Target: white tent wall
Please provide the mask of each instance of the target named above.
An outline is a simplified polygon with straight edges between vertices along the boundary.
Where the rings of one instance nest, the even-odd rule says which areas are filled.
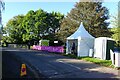
[[[95,40],[94,44],[95,42],[94,47],[94,57],[100,58],[98,57],[103,55],[102,54],[98,54],[102,51],[102,45],[99,44],[102,44],[102,41],[98,41],[96,38]],[[98,47],[99,45],[99,49]],[[97,48],[98,48],[98,49],[97,50]]]
[[[101,38],[97,38],[95,39],[94,50],[94,57],[101,58],[99,59],[104,59],[105,61],[106,54],[105,56],[106,50],[106,45],[105,47],[106,43],[106,40],[100,39]]]
[[[106,46],[107,48],[106,44],[107,46],[107,40],[103,40],[102,47],[103,45],[102,50],[103,54],[102,55],[102,59],[104,59],[105,61],[106,57],[106,53],[105,55],[106,51]]]
[[[85,56],[89,56],[89,50],[94,48],[94,44],[92,43],[94,43],[94,39],[88,38],[78,38],[78,47],[77,56],[81,57]]]

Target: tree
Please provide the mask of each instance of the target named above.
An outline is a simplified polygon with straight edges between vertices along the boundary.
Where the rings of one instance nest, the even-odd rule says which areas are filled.
[[[48,28],[46,32],[47,33],[49,34],[47,35],[46,36],[45,34],[44,39],[46,38],[50,40],[50,45],[55,46],[55,44],[53,42],[57,40],[58,41],[59,41],[58,45],[60,46],[62,43],[58,37],[57,34],[58,30],[59,32],[61,22],[64,17],[64,15],[59,12],[53,12],[55,11],[52,12],[47,14],[47,20],[46,18],[47,25],[48,27],[46,28]]]
[[[111,37],[116,40],[116,42],[120,47],[120,29],[119,18],[120,16],[113,16],[113,20],[111,22],[113,26],[113,28],[111,30],[112,34],[113,33]],[[119,14],[120,14],[120,13],[119,12]]]
[[[20,15],[16,16],[9,20],[6,26],[4,31],[7,31],[5,32],[9,34],[9,38],[11,39],[11,43],[22,43],[23,39],[22,41],[23,28],[21,27],[22,23],[21,23],[24,17],[23,15]]]
[[[23,27],[25,31],[24,31],[25,33],[23,35],[23,40],[26,41],[33,39],[36,39],[37,41],[41,39],[41,38],[45,38],[50,39],[49,37],[46,37],[47,35],[50,36],[51,34],[55,36],[55,34],[56,30],[60,27],[60,23],[61,19],[65,16],[63,15],[58,12],[58,13],[56,12],[48,13],[44,11],[41,9],[38,10],[34,12],[33,10],[30,11],[26,14],[22,24],[23,24]],[[33,32],[32,36],[31,34],[30,36],[30,32]],[[54,39],[53,37],[52,39]]]
[[[0,24],[2,24],[1,20],[2,22],[2,11],[5,10],[5,3],[4,2],[0,0]]]
[[[5,3],[1,0],[0,1],[0,39],[1,41],[2,33],[3,26],[2,23],[2,11],[5,10]]]
[[[66,17],[63,19],[60,30],[58,34],[60,35],[59,37],[64,41],[66,41],[66,38],[76,31],[78,28],[81,22],[83,22],[84,25],[86,29],[89,33],[95,37],[106,36],[110,36],[109,32],[107,26],[108,28],[109,23],[105,21],[108,19],[109,19],[109,13],[107,8],[102,6],[102,2],[78,2],[74,5],[76,6],[69,12],[71,13],[68,13]]]
[[[64,17],[64,15],[59,12],[55,12],[53,11],[52,13],[48,13],[47,16],[46,23],[47,21],[48,31],[46,32],[54,34],[58,31],[60,27],[61,21]]]
[[[45,37],[47,36],[51,36],[51,34],[55,36],[56,31],[56,29],[57,31],[60,26],[60,23],[61,19],[65,16],[61,14],[58,12],[54,12],[50,13],[43,11],[45,10],[40,9],[35,11],[32,10],[28,11],[28,13],[27,14],[23,16],[24,15],[19,15],[14,17],[8,21],[6,28],[4,31],[6,30],[6,31],[9,35],[9,41],[10,39],[12,43],[28,43],[33,41],[34,40],[38,41],[43,38],[43,39],[48,38],[46,39],[50,39],[50,37]],[[50,33],[50,28],[52,29],[52,33]],[[54,40],[54,37],[52,37],[52,40]]]
[[[21,27],[23,28],[23,32],[22,39],[25,43],[26,42],[31,39],[32,39],[33,36],[29,33],[34,31],[32,30],[36,27],[34,26],[35,22],[35,16],[34,18],[35,12],[32,10],[31,10],[24,16],[23,21]]]
[[[39,40],[40,38],[40,34],[43,34],[41,35],[45,34],[45,30],[47,29],[46,22],[45,22],[47,15],[46,17],[47,12],[46,12],[41,9],[40,9],[36,11],[31,10],[26,14],[23,21],[22,26],[24,30],[24,33],[22,38],[23,40],[23,41],[27,42],[25,41],[29,41],[33,39]],[[32,31],[32,35],[31,33]]]

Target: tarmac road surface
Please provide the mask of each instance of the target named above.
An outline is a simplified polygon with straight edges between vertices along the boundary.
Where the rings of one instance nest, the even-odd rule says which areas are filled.
[[[26,69],[27,75],[24,76],[20,76],[21,72],[22,63],[23,65],[24,63],[25,62],[20,59],[18,58],[20,57],[18,57],[14,55],[13,55],[11,51],[10,52],[8,51],[2,51],[2,78],[3,80],[6,79],[11,79],[26,78],[26,79],[37,78],[35,77],[39,75],[34,74],[33,70],[32,72],[29,66],[27,65],[26,64]],[[40,75],[39,77],[41,77]]]
[[[38,75],[42,74],[42,77],[45,78],[118,78],[119,70],[116,70],[109,68],[101,66],[88,62],[80,60],[70,58],[57,54],[55,54],[44,51],[27,50],[23,49],[13,49],[5,48],[7,49],[3,49],[3,53],[6,52],[8,52],[8,55],[12,55],[17,56],[15,57],[26,63],[30,67],[37,72],[37,76]],[[19,71],[20,67],[16,67],[15,72],[15,73],[19,73]],[[15,61],[16,65],[16,66],[20,66],[21,64],[22,63],[17,64]],[[7,59],[9,62],[9,58],[5,56],[5,60]],[[15,64],[11,64],[10,62],[11,67],[15,66]],[[10,72],[11,74],[11,71],[5,71],[6,72]],[[5,68],[11,68],[9,67],[5,66],[7,67]],[[18,76],[17,74],[14,76]],[[3,59],[4,61],[4,56]],[[38,77],[40,78],[39,75]],[[4,68],[2,69],[4,70]]]

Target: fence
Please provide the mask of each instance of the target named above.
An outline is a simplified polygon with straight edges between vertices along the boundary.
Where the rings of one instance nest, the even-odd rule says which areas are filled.
[[[27,48],[27,45],[25,44],[8,44],[8,47],[15,48]]]
[[[63,53],[64,51],[64,47],[62,46],[56,46],[58,47],[50,46],[41,46],[33,45],[32,49],[37,50],[42,50],[52,52],[56,52]]]

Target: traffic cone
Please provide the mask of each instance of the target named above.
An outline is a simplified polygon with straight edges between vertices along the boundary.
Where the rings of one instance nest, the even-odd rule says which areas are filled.
[[[26,65],[24,64],[22,64],[21,69],[21,74],[19,75],[24,76],[28,75],[27,74],[26,69]]]

